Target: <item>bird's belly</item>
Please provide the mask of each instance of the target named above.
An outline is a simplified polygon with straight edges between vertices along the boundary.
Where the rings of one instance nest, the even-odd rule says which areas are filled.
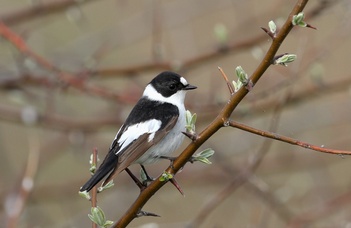
[[[185,117],[185,110],[184,105],[183,107],[179,107],[178,106],[180,115],[179,114],[178,120],[173,129],[158,143],[150,148],[139,158],[134,162],[137,163],[144,165],[145,164],[150,164],[155,162],[159,160],[159,156],[168,156],[176,150],[177,150],[182,143],[184,138],[184,136],[182,132],[185,131],[186,120]]]
[[[180,132],[172,132],[172,131],[164,137],[159,143],[153,146],[149,149],[138,159],[137,159],[135,163],[143,164],[150,164],[156,162],[159,158],[159,156],[167,156],[176,150],[182,144],[184,137],[184,135]]]

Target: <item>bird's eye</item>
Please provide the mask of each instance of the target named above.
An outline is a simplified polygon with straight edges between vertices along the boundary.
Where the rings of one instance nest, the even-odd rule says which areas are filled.
[[[177,88],[176,87],[174,84],[170,84],[169,87],[169,89],[173,90]]]

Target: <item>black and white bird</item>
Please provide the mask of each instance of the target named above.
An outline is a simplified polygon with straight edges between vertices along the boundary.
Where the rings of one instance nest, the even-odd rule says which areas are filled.
[[[117,133],[108,153],[100,166],[94,174],[80,189],[80,192],[89,191],[103,179],[106,177],[102,184],[103,187],[118,174],[134,163],[138,163],[142,166],[156,162],[161,157],[165,157],[177,149],[182,143],[184,136],[181,132],[184,132],[186,123],[184,101],[187,90],[192,90],[198,87],[188,84],[187,80],[176,73],[167,71],[161,73],[154,78],[146,87],[141,98],[132,110],[126,120]]]

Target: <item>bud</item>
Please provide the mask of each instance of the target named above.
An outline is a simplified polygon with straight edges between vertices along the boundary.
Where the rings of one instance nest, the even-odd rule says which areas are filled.
[[[243,85],[247,85],[248,81],[248,76],[241,66],[237,66],[235,72],[236,70],[236,74],[239,80]]]
[[[284,54],[280,56],[279,56],[274,60],[273,64],[276,65],[280,65],[287,66],[287,63],[290,63],[296,60],[297,56],[295,54],[291,54],[285,53],[287,54]]]
[[[271,33],[274,34],[276,33],[277,26],[276,26],[275,22],[271,20],[272,21],[269,21],[268,25]]]
[[[305,17],[303,12],[301,12],[298,14],[293,16],[292,23],[295,27],[297,25],[301,27],[306,27],[307,25],[306,21],[305,23],[304,21],[304,17]]]

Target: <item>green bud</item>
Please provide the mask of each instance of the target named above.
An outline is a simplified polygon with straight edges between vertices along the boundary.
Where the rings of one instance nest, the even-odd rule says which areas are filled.
[[[89,192],[87,192],[86,190],[82,192],[80,190],[78,193],[80,196],[88,200],[92,199],[91,198],[89,194]]]
[[[214,150],[212,148],[208,148],[198,153],[192,157],[193,161],[197,161],[207,164],[212,164],[212,163],[208,158],[212,157],[214,153]]]
[[[305,17],[303,12],[301,12],[298,14],[293,16],[292,23],[292,24],[296,26],[297,25],[301,27],[306,27],[307,25],[306,21],[305,23],[304,21],[304,17]]]
[[[91,210],[91,214],[88,214],[88,216],[90,219],[92,221],[98,225],[98,226],[102,227],[106,226],[105,225],[106,220],[105,215],[103,211],[100,207],[92,207]]]
[[[285,54],[276,59],[275,60],[273,64],[276,65],[282,65],[287,66],[287,64],[292,62],[296,60],[297,56],[294,54],[287,54],[289,53]]]
[[[188,109],[186,112],[186,124],[185,129],[186,127],[187,132],[191,133],[195,133],[195,124],[197,119],[197,115],[196,113],[192,114]]]
[[[161,182],[167,181],[173,178],[173,175],[169,173],[165,172],[163,172],[159,179]]]
[[[111,181],[110,181],[105,185],[98,188],[98,192],[101,192],[108,189],[113,187],[114,185],[114,183],[112,179]]]
[[[272,21],[269,21],[268,25],[271,33],[275,34],[277,29],[277,27],[274,21],[270,20]]]
[[[104,227],[111,226],[114,222],[110,220],[107,220],[104,225]]]
[[[96,165],[91,165],[91,166],[89,170],[92,176],[95,172],[96,170]]]
[[[244,85],[246,85],[248,82],[248,76],[241,66],[237,66],[235,72],[236,70],[236,74],[240,82]]]
[[[234,88],[234,92],[236,92],[243,86],[242,82],[238,80],[238,82],[232,81]]]

